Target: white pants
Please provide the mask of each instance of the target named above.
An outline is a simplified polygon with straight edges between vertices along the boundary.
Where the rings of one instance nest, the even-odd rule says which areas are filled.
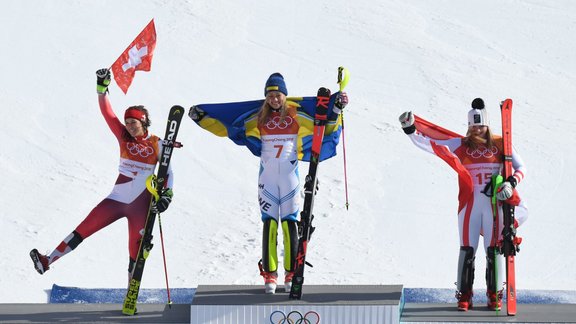
[[[258,197],[263,221],[267,219],[274,219],[279,223],[283,220],[288,220],[297,221],[297,217],[300,209],[300,197],[299,193],[300,187],[300,183],[298,171],[298,160],[291,161],[274,159],[266,161],[261,160],[259,176],[259,182]]]
[[[497,242],[501,237],[503,225],[502,208],[501,202],[498,202],[498,218],[497,227],[493,230],[494,218],[492,208],[491,198],[478,191],[475,191],[472,206],[467,206],[461,210],[458,216],[460,243],[461,246],[470,246],[477,250],[479,243],[480,235],[484,236],[484,251],[490,246],[495,246]],[[519,206],[515,206],[515,218],[519,226],[523,224],[528,217],[528,213],[526,205],[523,200]],[[495,236],[493,239],[493,231],[495,232]]]
[[[478,247],[481,234],[483,237],[484,250],[487,256],[487,249],[491,246],[495,246],[502,237],[503,220],[502,207],[502,203],[498,201],[496,226],[494,229],[494,217],[492,209],[491,196],[490,198],[476,189],[471,206],[466,206],[459,213],[458,218],[460,242],[460,246],[468,246],[473,248],[475,256]],[[516,206],[515,211],[516,220],[520,226],[526,220],[528,215],[526,206],[522,201],[519,206]],[[496,272],[497,278],[504,278],[504,257],[499,253],[496,257]],[[502,289],[502,280],[496,282],[497,290]]]

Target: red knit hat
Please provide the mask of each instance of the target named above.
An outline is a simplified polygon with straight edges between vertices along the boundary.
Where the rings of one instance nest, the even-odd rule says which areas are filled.
[[[128,119],[129,118],[133,118],[141,121],[142,122],[146,121],[146,116],[144,112],[136,108],[132,107],[129,107],[125,112],[124,116],[124,120]]]

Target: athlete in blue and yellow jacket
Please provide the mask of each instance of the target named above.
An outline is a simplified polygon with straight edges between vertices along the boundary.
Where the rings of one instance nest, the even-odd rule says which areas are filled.
[[[264,278],[266,293],[275,293],[278,265],[277,252],[277,234],[279,222],[282,226],[284,249],[285,289],[289,292],[294,268],[294,260],[297,250],[297,218],[300,208],[298,160],[309,161],[312,138],[316,97],[287,97],[288,92],[283,77],[280,73],[274,73],[268,79],[265,86],[265,99],[261,100],[235,103],[197,105],[190,109],[189,116],[201,127],[219,136],[227,136],[237,144],[247,146],[253,154],[260,157],[258,196],[263,224],[263,241],[261,273]],[[341,129],[340,109],[335,107],[329,113],[320,160],[326,159],[335,155]],[[338,92],[331,97],[331,106],[337,100],[343,108],[349,100],[345,92]]]

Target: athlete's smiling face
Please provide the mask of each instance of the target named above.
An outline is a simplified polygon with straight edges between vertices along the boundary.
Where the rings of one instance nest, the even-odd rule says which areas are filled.
[[[144,128],[141,121],[137,119],[133,118],[127,118],[125,121],[126,128],[130,135],[133,137],[143,136],[145,133]]]
[[[486,138],[488,129],[488,126],[471,126],[469,127],[470,131],[470,134],[481,138]]]
[[[270,91],[266,96],[266,102],[274,109],[280,109],[283,105],[286,99],[286,97],[282,92],[276,91]]]

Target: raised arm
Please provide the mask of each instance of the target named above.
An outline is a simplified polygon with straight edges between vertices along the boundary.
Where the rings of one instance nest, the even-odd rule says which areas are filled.
[[[399,118],[403,130],[409,137],[414,144],[421,149],[432,154],[436,154],[434,147],[438,145],[442,146],[446,146],[450,152],[454,152],[461,144],[461,138],[454,138],[443,140],[433,140],[416,131],[415,120],[413,113],[411,111],[407,111],[402,114]]]
[[[108,86],[111,80],[110,71],[106,68],[102,68],[104,69],[100,69],[96,72],[97,78],[97,86],[98,100],[101,112],[109,127],[118,140],[120,141],[125,128],[113,111],[108,96]]]

